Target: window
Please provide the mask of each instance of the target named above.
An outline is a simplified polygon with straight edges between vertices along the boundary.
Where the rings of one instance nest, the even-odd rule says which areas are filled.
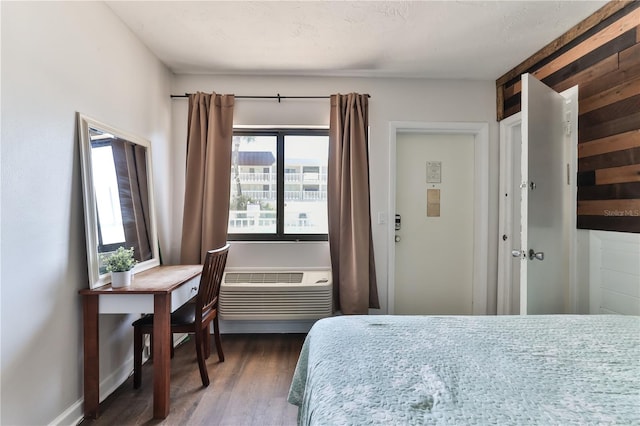
[[[91,151],[91,160],[92,172],[94,180],[94,188],[96,195],[96,202],[97,214],[99,218],[98,235],[99,252],[104,252],[114,250],[120,245],[125,244],[125,237],[120,198],[112,148],[110,142],[93,142],[93,147]]]
[[[234,130],[232,154],[230,206],[228,236],[229,240],[327,240],[328,225],[327,212],[328,129],[308,129],[246,130]],[[254,173],[261,169],[263,173]]]

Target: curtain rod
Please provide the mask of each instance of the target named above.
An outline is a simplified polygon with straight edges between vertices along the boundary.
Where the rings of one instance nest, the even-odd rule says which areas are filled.
[[[275,96],[248,96],[246,95],[244,96],[240,95],[234,97],[237,99],[277,99],[280,104],[282,99],[329,99],[331,96],[281,96],[279,93]],[[171,98],[188,98],[191,93],[186,93],[183,95],[170,95]],[[371,98],[369,94],[366,94],[367,98]]]

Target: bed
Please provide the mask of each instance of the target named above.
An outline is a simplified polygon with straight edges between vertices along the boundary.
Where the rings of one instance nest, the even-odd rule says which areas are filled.
[[[288,397],[289,402],[298,406],[298,425],[501,425],[538,424],[542,425],[601,424],[640,425],[640,317],[608,315],[549,315],[538,316],[344,316],[322,319],[315,323],[305,340],[295,371]]]

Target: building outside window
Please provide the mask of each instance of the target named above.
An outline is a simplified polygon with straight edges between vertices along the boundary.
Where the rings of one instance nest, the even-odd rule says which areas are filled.
[[[328,227],[327,220],[327,174],[328,152],[328,129],[308,129],[246,130],[234,130],[232,158],[230,208],[228,233],[230,240],[326,240]]]

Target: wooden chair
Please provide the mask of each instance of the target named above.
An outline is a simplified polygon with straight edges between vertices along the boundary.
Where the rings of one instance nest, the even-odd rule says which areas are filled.
[[[204,263],[198,294],[190,301],[171,314],[171,333],[194,333],[197,356],[202,382],[205,387],[210,383],[205,361],[210,356],[210,338],[209,325],[213,320],[215,342],[220,363],[224,361],[224,356],[221,345],[217,313],[219,292],[228,252],[230,246],[227,244],[223,247],[208,251]],[[133,323],[134,329],[134,388],[139,388],[141,384],[142,348],[143,334],[153,334],[153,314],[147,314]]]

